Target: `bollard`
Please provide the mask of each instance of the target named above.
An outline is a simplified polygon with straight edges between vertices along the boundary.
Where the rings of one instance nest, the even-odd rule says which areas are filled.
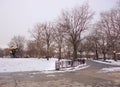
[[[56,61],[55,66],[56,70],[60,70],[60,61]]]
[[[85,59],[83,59],[83,64],[85,64]]]
[[[83,64],[83,62],[84,61],[80,60],[80,64]]]

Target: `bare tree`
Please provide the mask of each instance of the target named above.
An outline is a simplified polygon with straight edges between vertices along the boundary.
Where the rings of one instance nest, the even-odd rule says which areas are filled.
[[[100,30],[101,28],[101,30],[104,34],[107,39],[106,40],[107,43],[109,48],[111,48],[111,54],[114,50],[114,52],[117,51],[117,47],[119,47],[116,45],[119,45],[118,42],[120,38],[120,10],[118,9],[114,9],[110,10],[111,11],[101,13],[101,18],[99,22],[98,21],[97,26]],[[115,56],[114,55],[114,60],[117,60]]]
[[[90,34],[91,35],[89,35],[86,37],[85,38],[82,42],[82,48],[85,53],[87,53],[85,55],[88,59],[90,57],[90,53],[94,53],[96,48],[95,47],[94,41],[95,41],[93,38],[94,36]]]
[[[36,48],[39,56],[40,54],[41,56],[42,49],[46,48],[46,58],[49,59],[50,55],[50,49],[52,41],[51,42],[52,38],[52,28],[51,24],[45,23],[40,23],[36,25],[35,28],[35,30],[34,28],[32,32],[31,30],[31,33],[33,37],[36,42]]]
[[[100,44],[99,46],[100,38],[100,31],[99,33],[98,29],[95,29],[90,35],[88,38],[89,38],[90,44],[92,44],[92,49],[96,56],[95,59],[98,59],[99,58],[99,54]]]
[[[53,35],[55,43],[57,44],[58,52],[58,56],[60,60],[62,56],[62,50],[63,44],[64,36],[63,32],[64,33],[62,29],[62,26],[58,23],[56,24],[55,25]]]
[[[90,20],[92,19],[93,14],[89,9],[89,8],[88,4],[84,4],[86,5],[82,5],[81,7],[77,7],[69,11],[64,11],[62,14],[61,19],[62,21],[61,26],[63,27],[64,31],[66,34],[66,38],[72,46],[73,48],[73,60],[77,58],[77,53],[78,49],[81,39],[81,35],[84,31],[88,29],[90,24]]]
[[[101,56],[102,57],[101,53],[102,55],[103,53],[103,58],[105,62],[106,58],[106,55],[109,49],[108,46],[107,39],[106,35],[104,35],[103,31],[101,31],[98,27],[97,29],[97,25],[95,29],[96,35],[97,36],[93,36],[96,38],[97,42],[95,42],[97,46],[97,50],[100,52],[98,52]]]
[[[52,24],[48,23],[49,24],[45,23],[47,24],[43,24],[43,28],[41,28],[42,30],[42,40],[46,45],[46,58],[49,59],[51,55],[50,53],[51,45],[53,41],[52,40],[53,31],[53,27]]]
[[[31,40],[29,41],[27,41],[27,55],[29,55],[31,57],[37,57],[38,56],[36,47],[36,43],[33,39],[33,41]]]
[[[31,43],[30,41],[29,45],[32,44],[34,44],[35,48],[34,50],[36,50],[36,57],[40,58],[41,57],[42,57],[41,53],[44,46],[44,44],[42,40],[43,35],[42,37],[42,35],[44,26],[42,23],[38,23],[38,25],[37,23],[32,31],[30,31],[30,33],[34,40],[34,43]]]

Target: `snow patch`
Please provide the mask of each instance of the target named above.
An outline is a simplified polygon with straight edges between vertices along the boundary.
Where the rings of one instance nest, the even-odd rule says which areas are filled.
[[[92,61],[105,64],[114,65],[118,65],[119,67],[120,63],[120,60],[117,61],[111,60],[102,61],[98,60],[94,60]]]
[[[104,68],[100,71],[103,72],[113,72],[120,71],[120,67],[111,67],[109,68]]]

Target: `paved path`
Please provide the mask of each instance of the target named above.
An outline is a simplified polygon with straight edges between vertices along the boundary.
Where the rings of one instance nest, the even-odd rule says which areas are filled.
[[[88,63],[90,66],[90,67],[85,69],[76,71],[60,73],[55,73],[47,74],[39,72],[25,72],[9,73],[0,73],[0,87],[120,87],[120,72],[103,73],[100,73],[99,70],[106,67],[110,67],[110,65],[103,64],[97,63],[91,61],[87,61],[87,65]]]

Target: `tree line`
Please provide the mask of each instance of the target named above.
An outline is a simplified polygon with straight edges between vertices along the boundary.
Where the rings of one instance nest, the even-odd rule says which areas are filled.
[[[31,36],[31,40],[25,40],[25,37],[21,36],[14,36],[11,40],[9,44],[9,47],[13,46],[19,49],[17,53],[18,57],[35,57],[42,58],[44,57],[48,59],[51,57],[56,57],[60,59],[63,58],[71,58],[74,60],[79,56],[77,55],[83,53],[87,56],[85,57],[90,57],[90,53],[92,53],[95,55],[94,58],[97,59],[102,55],[105,61],[107,57],[113,57],[115,61],[116,59],[117,61],[116,53],[120,52],[120,6],[120,2],[119,1],[115,8],[113,8],[107,11],[102,12],[100,13],[100,17],[98,21],[94,21],[93,19],[94,13],[90,8],[88,4],[89,3],[86,3],[82,5],[69,10],[64,10],[58,18],[53,22],[37,23],[34,27],[34,28],[29,31],[29,32]],[[0,56],[6,55],[10,54],[8,52],[8,50],[4,49],[5,50],[0,49]]]

